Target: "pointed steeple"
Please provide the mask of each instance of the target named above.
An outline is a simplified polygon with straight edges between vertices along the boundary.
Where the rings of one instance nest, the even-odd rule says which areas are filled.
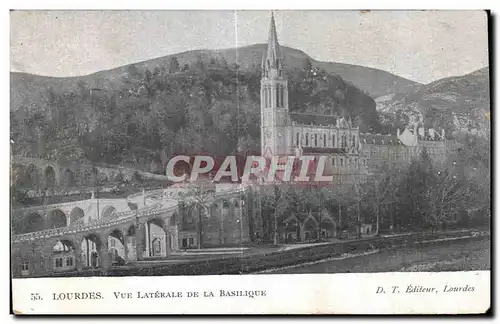
[[[283,58],[280,49],[280,45],[279,45],[274,16],[274,14],[272,11],[271,16],[267,48],[267,52],[263,55],[262,68],[266,75],[268,75],[268,72],[272,69],[276,70],[277,75],[281,75],[282,70],[283,66]]]
[[[280,55],[279,46],[276,28],[274,16],[274,13],[271,13],[271,19],[269,32],[268,43],[267,59],[270,61],[271,67],[276,68],[278,63],[278,59],[281,59]]]

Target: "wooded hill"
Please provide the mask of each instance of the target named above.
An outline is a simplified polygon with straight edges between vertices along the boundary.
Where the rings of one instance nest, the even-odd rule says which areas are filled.
[[[490,137],[490,99],[489,66],[462,76],[457,76],[440,79],[425,85],[419,86],[404,94],[393,94],[376,99],[378,110],[387,124],[403,126],[421,123],[437,129],[444,128],[449,135],[467,132],[473,132],[486,137]]]
[[[260,65],[252,63],[252,67],[231,64],[231,55],[210,55],[198,52],[190,61],[185,61],[188,54],[150,61],[78,78],[51,78],[11,72],[12,98],[11,105],[11,134],[13,153],[57,160],[85,160],[102,163],[131,165],[149,170],[161,169],[161,165],[172,155],[181,153],[192,154],[206,153],[220,155],[248,152],[260,153]],[[290,110],[340,115],[351,118],[365,132],[379,132],[380,128],[375,103],[369,95],[341,77],[325,70],[306,57],[302,62],[288,66]],[[240,56],[239,61],[248,62]]]

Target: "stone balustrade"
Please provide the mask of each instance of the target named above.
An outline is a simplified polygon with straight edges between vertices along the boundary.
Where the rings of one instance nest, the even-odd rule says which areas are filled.
[[[96,220],[89,224],[84,224],[80,222],[64,227],[14,235],[12,237],[12,241],[16,243],[24,241],[33,241],[37,239],[54,237],[85,232],[89,232],[104,228],[118,225],[139,218],[149,217],[158,214],[171,212],[177,210],[178,206],[177,204],[163,208],[161,203],[157,203],[155,204],[146,206],[140,210],[134,210],[116,213],[115,212],[111,218]],[[233,191],[217,192],[214,193],[211,200],[245,192],[249,188],[239,188]],[[157,189],[147,193],[146,197],[158,194],[162,195],[165,189]],[[143,193],[137,193],[127,197],[127,200],[140,196]],[[58,206],[63,206],[64,204],[50,206],[55,209]],[[192,197],[184,197],[184,199],[188,199]]]
[[[144,211],[145,210],[137,211],[137,216],[135,211],[126,212],[120,214],[128,214],[127,217],[108,219],[103,222],[99,222],[92,224],[88,224],[57,228],[34,232],[15,235],[12,236],[12,241],[16,243],[24,241],[32,241],[36,239],[47,238],[66,235],[92,231],[104,228],[115,226],[133,220],[137,217],[138,218],[147,217],[163,213],[175,211],[177,209],[177,205],[176,205],[165,208],[157,208]]]

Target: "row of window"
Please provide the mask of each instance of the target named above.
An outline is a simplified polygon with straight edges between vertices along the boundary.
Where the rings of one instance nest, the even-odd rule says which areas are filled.
[[[278,85],[276,88],[276,107],[281,108],[285,107],[285,89],[284,85]],[[264,100],[264,104],[266,108],[272,107],[272,88],[269,86],[265,86],[263,90]]]
[[[73,267],[74,263],[74,259],[72,255],[68,257],[59,257],[55,258],[55,264],[54,264],[56,268],[69,267]],[[28,260],[23,260],[20,265],[21,272],[22,271],[28,271],[30,267],[30,264]],[[41,259],[40,264],[40,269],[45,269],[45,261]]]
[[[183,237],[181,240],[182,249],[183,248],[194,247],[195,245],[195,241],[193,237]],[[209,239],[211,239],[210,236]]]
[[[326,134],[318,134],[316,133],[309,136],[309,132],[303,135],[302,136],[300,132],[296,132],[296,146],[298,147],[301,142],[305,142],[304,146],[309,147],[307,146],[319,147],[318,143],[322,143],[322,147],[336,147],[335,134],[330,134],[327,144],[327,138]],[[346,148],[348,143],[346,134],[341,135],[340,148]],[[356,147],[356,135],[351,135],[351,147]]]
[[[60,257],[55,259],[55,266],[56,268],[60,268],[63,267],[64,261],[65,259],[65,266],[68,267],[72,267],[74,264],[74,258],[71,256],[69,257],[64,258]]]
[[[381,153],[383,155],[387,154],[389,151],[392,152],[398,151],[400,152],[404,152],[404,150],[397,150],[391,149],[387,147],[372,147],[371,150],[371,155],[376,155],[379,153]]]
[[[342,167],[345,165],[346,166],[367,166],[367,160],[365,159],[360,159],[356,157],[350,158],[345,158],[341,157],[339,160],[339,166]],[[332,159],[332,165],[334,168],[336,164],[335,160],[337,159],[333,158]],[[357,163],[361,163],[361,165],[360,165]]]
[[[28,260],[23,260],[21,263],[20,267],[22,271],[28,271],[29,269],[30,264]],[[45,262],[46,261],[42,260],[40,262],[40,269],[45,269]]]

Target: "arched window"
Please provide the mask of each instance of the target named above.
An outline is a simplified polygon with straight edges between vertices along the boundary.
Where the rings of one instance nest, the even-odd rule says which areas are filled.
[[[323,138],[323,147],[326,147],[327,146],[326,141],[326,136],[324,133]]]
[[[305,140],[305,146],[308,146],[309,144],[309,136],[308,135],[310,134],[306,133]]]
[[[276,88],[276,97],[277,107],[281,107],[280,96],[280,87],[279,84]]]
[[[352,147],[353,147],[357,146],[355,145],[356,141],[356,136],[354,135],[352,135]]]
[[[29,261],[27,260],[23,260],[21,263],[21,271],[28,271],[29,269]]]
[[[266,85],[263,89],[263,94],[262,92],[263,98],[263,105],[266,109],[267,107],[267,88]]]
[[[298,131],[296,134],[296,146],[299,147],[300,141],[299,143],[300,139],[300,134]]]
[[[284,101],[284,91],[285,87],[282,85],[281,84],[281,88],[280,95],[281,97],[280,102],[283,108],[284,106],[285,108]]]
[[[266,107],[268,107],[267,102],[268,102],[267,97],[267,87],[268,86],[264,87],[263,93],[264,97],[264,107],[268,108]]]
[[[341,148],[345,148],[347,145],[347,141],[346,134],[342,134],[341,141]]]
[[[269,100],[268,96],[269,96],[268,88],[266,85],[265,90],[265,107],[268,108],[269,106]]]
[[[332,134],[332,147],[336,147],[335,138],[335,134]]]
[[[271,87],[268,87],[268,107],[272,107],[272,96]]]
[[[318,134],[314,134],[314,146],[317,147],[318,145],[318,141],[317,140]]]
[[[153,251],[154,255],[158,255],[161,254],[162,250],[162,243],[160,239],[159,238],[155,238],[152,243],[153,247]]]

